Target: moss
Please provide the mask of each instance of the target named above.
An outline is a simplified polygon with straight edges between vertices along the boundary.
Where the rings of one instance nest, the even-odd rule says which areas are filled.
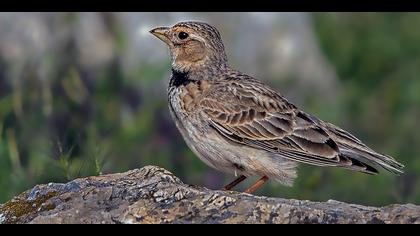
[[[38,197],[34,200],[27,200],[25,196],[27,194],[23,194],[17,197],[1,206],[0,207],[0,212],[3,212],[4,221],[0,223],[11,224],[19,222],[27,222],[31,220],[35,215],[35,213],[41,212],[48,211],[55,209],[55,204],[50,204],[43,206],[41,205],[51,198],[57,196],[58,192],[54,191],[51,191],[47,193]],[[22,221],[21,217],[27,217]]]

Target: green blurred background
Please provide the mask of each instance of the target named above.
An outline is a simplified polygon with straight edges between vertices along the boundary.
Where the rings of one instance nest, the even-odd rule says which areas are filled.
[[[420,80],[420,14],[416,13],[144,13],[0,13],[0,203],[37,184],[66,181],[79,177],[124,171],[148,165],[159,165],[173,172],[186,183],[218,189],[235,177],[224,175],[205,166],[187,147],[170,119],[167,107],[166,89],[170,68],[168,51],[165,45],[147,32],[153,27],[173,24],[183,20],[201,20],[216,26],[221,32],[232,66],[266,82],[281,92],[296,105],[324,120],[334,123],[352,132],[375,150],[392,155],[406,166],[404,175],[397,177],[384,172],[376,177],[342,170],[301,165],[294,187],[284,187],[272,181],[255,194],[262,195],[322,201],[332,199],[354,203],[376,205],[407,202],[420,204]],[[256,178],[244,183],[238,189],[243,189]]]

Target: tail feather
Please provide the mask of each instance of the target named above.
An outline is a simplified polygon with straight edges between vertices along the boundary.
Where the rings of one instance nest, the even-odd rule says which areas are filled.
[[[361,161],[351,156],[340,153],[339,158],[340,156],[340,161],[341,165],[338,165],[342,168],[348,169],[351,170],[361,172],[368,174],[374,175],[378,174],[378,170],[376,169],[372,166],[371,165]]]
[[[368,152],[363,150],[357,149],[349,149],[345,148],[347,149],[342,149],[340,150],[344,156],[357,160],[363,163],[379,166],[392,173],[395,174],[399,175],[403,173],[403,171],[404,165],[401,164],[396,161],[392,158],[378,153],[372,152]]]
[[[327,128],[329,134],[333,135],[335,141],[339,147],[340,151],[342,155],[348,158],[357,160],[365,164],[379,166],[392,173],[399,175],[403,173],[404,164],[403,165],[390,156],[384,155],[376,152],[367,146],[354,136],[348,132],[332,124],[323,122],[322,124]]]

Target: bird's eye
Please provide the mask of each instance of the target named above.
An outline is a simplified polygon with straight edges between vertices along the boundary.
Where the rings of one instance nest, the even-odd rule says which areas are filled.
[[[189,36],[188,33],[184,32],[180,32],[178,35],[179,39],[183,40],[187,38]]]

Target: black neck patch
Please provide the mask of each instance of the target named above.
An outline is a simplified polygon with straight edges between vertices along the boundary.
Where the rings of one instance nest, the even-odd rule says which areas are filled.
[[[170,80],[170,86],[178,87],[182,85],[184,85],[184,86],[194,81],[189,79],[188,77],[188,73],[176,71],[177,70],[172,69],[172,74]]]

